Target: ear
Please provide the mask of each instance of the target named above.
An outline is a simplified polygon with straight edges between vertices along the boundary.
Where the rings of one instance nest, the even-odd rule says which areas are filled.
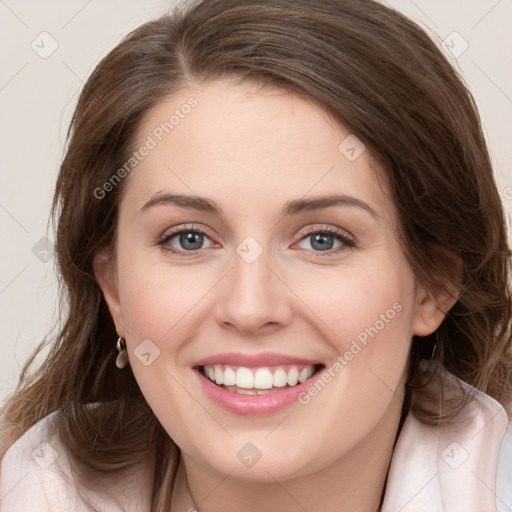
[[[442,282],[438,280],[434,288],[421,285],[418,288],[416,309],[416,313],[413,322],[413,334],[420,336],[426,336],[434,332],[440,326],[446,315],[460,297],[461,291],[458,287],[453,284],[453,280],[449,280],[446,276]],[[449,269],[453,272],[451,275],[456,277],[457,282],[461,283],[462,269],[462,261],[457,257],[452,257],[450,264],[443,268]]]
[[[95,278],[102,291],[116,327],[117,334],[122,338],[126,338],[126,330],[124,324],[118,291],[118,287],[117,278],[111,255],[105,251],[96,254],[93,261],[93,266]]]

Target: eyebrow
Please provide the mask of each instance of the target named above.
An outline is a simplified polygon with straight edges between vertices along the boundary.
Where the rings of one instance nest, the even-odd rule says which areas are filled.
[[[366,203],[359,199],[345,195],[328,195],[326,196],[319,196],[306,199],[300,199],[288,201],[284,206],[281,213],[282,216],[288,216],[308,211],[313,211],[335,206],[348,206],[360,208],[372,215],[376,219],[380,216]],[[141,213],[157,205],[175,205],[183,208],[205,212],[214,214],[218,216],[222,216],[223,212],[222,208],[209,198],[179,194],[175,194],[156,192],[150,199],[141,209]]]

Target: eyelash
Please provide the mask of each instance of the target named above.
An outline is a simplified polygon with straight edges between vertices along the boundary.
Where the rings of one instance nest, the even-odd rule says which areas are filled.
[[[323,251],[319,251],[304,249],[302,250],[307,250],[319,257],[330,256],[339,253],[340,251],[355,247],[355,242],[343,231],[339,229],[330,227],[330,228],[313,229],[307,232],[300,238],[299,242],[310,236],[317,234],[328,234],[336,237],[343,243],[338,248]],[[165,250],[174,254],[189,256],[197,255],[203,249],[198,249],[190,251],[183,251],[169,247],[165,247],[168,242],[177,235],[184,233],[194,233],[203,235],[208,238],[210,238],[205,231],[192,225],[188,226],[183,226],[173,230],[159,237],[157,244],[161,246]]]

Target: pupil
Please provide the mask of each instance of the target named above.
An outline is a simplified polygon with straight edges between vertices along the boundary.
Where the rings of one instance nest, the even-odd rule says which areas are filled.
[[[318,233],[315,235],[313,235],[313,240],[312,244],[313,248],[321,250],[328,250],[332,248],[333,241],[332,239],[332,235],[329,235]],[[319,244],[319,245],[315,247],[315,244]]]
[[[203,235],[199,233],[190,232],[180,235],[180,243],[184,248],[193,250],[201,248],[203,240],[202,239]]]

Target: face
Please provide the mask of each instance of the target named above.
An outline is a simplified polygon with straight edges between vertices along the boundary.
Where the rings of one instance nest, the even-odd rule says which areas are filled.
[[[417,282],[396,237],[398,223],[395,207],[376,179],[381,170],[350,132],[337,125],[319,108],[291,94],[219,81],[183,89],[149,111],[139,127],[136,148],[150,148],[127,178],[120,207],[115,262],[103,254],[97,256],[94,267],[120,336],[126,338],[130,364],[146,401],[186,459],[205,468],[254,480],[292,478],[318,471],[354,453],[370,452],[386,439],[394,439],[403,399],[403,381],[412,335],[432,333],[442,320],[425,290]]]

